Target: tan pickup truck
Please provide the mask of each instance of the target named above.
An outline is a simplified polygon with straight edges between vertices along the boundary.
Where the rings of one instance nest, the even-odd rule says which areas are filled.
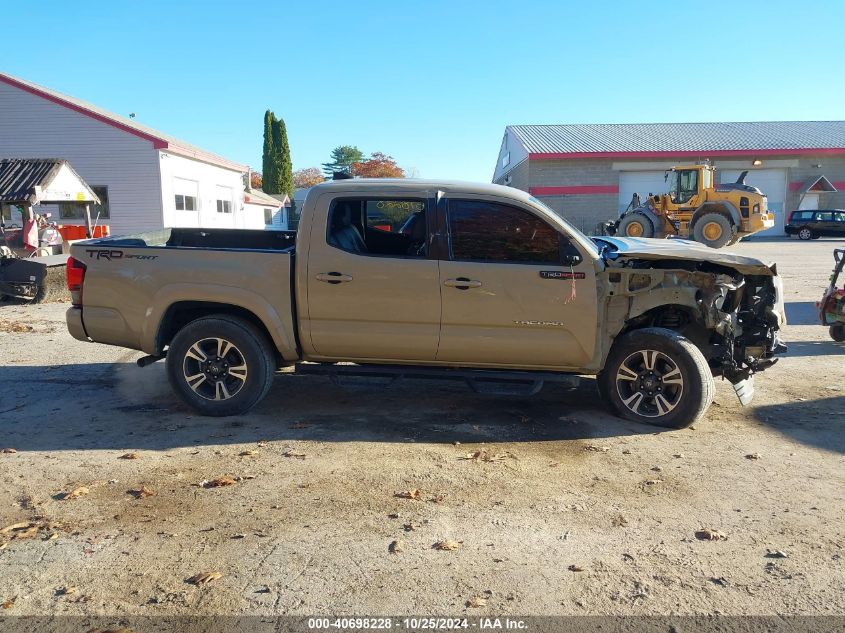
[[[268,392],[278,367],[296,365],[296,372],[361,375],[460,378],[481,391],[520,387],[531,393],[548,381],[571,380],[572,375],[597,375],[600,394],[615,411],[628,419],[677,428],[696,421],[712,402],[715,375],[730,380],[744,404],[753,395],[753,374],[767,368],[784,348],[777,335],[784,320],[781,283],[773,265],[680,240],[588,238],[532,196],[515,189],[493,185],[414,180],[342,180],[314,186],[304,203],[298,232],[174,228],[150,233],[75,243],[68,264],[68,283],[74,299],[66,320],[74,338],[145,351],[140,366],[165,357],[172,387],[188,404],[205,415],[237,415],[257,404]]]

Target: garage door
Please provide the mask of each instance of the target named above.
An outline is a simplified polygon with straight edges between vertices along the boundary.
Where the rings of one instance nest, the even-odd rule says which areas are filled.
[[[664,193],[667,186],[664,179],[664,170],[659,171],[626,171],[620,172],[619,187],[619,213],[623,212],[630,202],[634,193],[638,193],[643,201],[644,201],[649,193]]]
[[[746,179],[746,184],[756,187],[762,191],[767,197],[768,209],[775,215],[775,227],[759,234],[769,236],[784,235],[785,214],[786,178],[786,169],[761,169],[759,170],[750,170]],[[721,175],[720,182],[724,183],[735,182],[743,170],[718,170]]]

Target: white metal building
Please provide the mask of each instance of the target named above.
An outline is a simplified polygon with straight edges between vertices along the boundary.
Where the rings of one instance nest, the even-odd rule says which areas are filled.
[[[104,203],[92,208],[92,220],[110,225],[112,236],[160,228],[164,226],[251,228],[265,228],[264,207],[244,203],[244,186],[248,167],[226,159],[83,101],[0,72],[0,158],[52,157],[66,159]],[[75,205],[59,205],[51,210],[53,219],[63,224],[83,224]]]

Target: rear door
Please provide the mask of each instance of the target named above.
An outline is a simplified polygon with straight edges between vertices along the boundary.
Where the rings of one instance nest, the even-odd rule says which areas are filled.
[[[389,197],[327,195],[321,197],[318,207],[328,206],[328,214],[312,224],[307,259],[307,312],[301,315],[304,336],[308,336],[316,357],[358,360],[434,361],[439,338],[440,308],[439,263],[428,252],[431,215],[431,203],[426,192],[420,191]],[[412,216],[421,224],[404,233],[400,230]]]
[[[570,242],[567,236],[529,208],[499,202],[494,199],[478,196],[448,200],[445,223],[448,227],[449,245],[448,259],[440,263],[440,280],[442,299],[442,325],[437,360],[459,364],[502,365],[532,368],[575,368],[585,366],[594,354],[597,328],[595,263]],[[570,256],[571,265],[563,263]]]
[[[833,211],[824,210],[822,211],[816,211],[811,227],[817,236],[830,236],[835,235],[834,220]]]

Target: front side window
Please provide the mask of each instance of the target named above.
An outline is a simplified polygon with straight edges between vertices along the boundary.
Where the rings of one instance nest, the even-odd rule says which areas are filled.
[[[825,212],[820,212],[816,213],[816,221],[829,222],[833,220],[833,213],[829,211]]]
[[[681,204],[685,203],[698,193],[698,172],[695,170],[684,170],[679,172],[679,179],[678,195],[676,203]]]
[[[561,236],[556,229],[528,211],[507,205],[483,201],[461,200],[450,200],[448,214],[452,260],[475,261],[557,264],[561,261]]]
[[[427,202],[422,199],[399,198],[389,199],[338,199],[331,207],[327,231],[327,244],[352,253],[382,256],[415,257],[426,257],[428,228],[427,217]]]

